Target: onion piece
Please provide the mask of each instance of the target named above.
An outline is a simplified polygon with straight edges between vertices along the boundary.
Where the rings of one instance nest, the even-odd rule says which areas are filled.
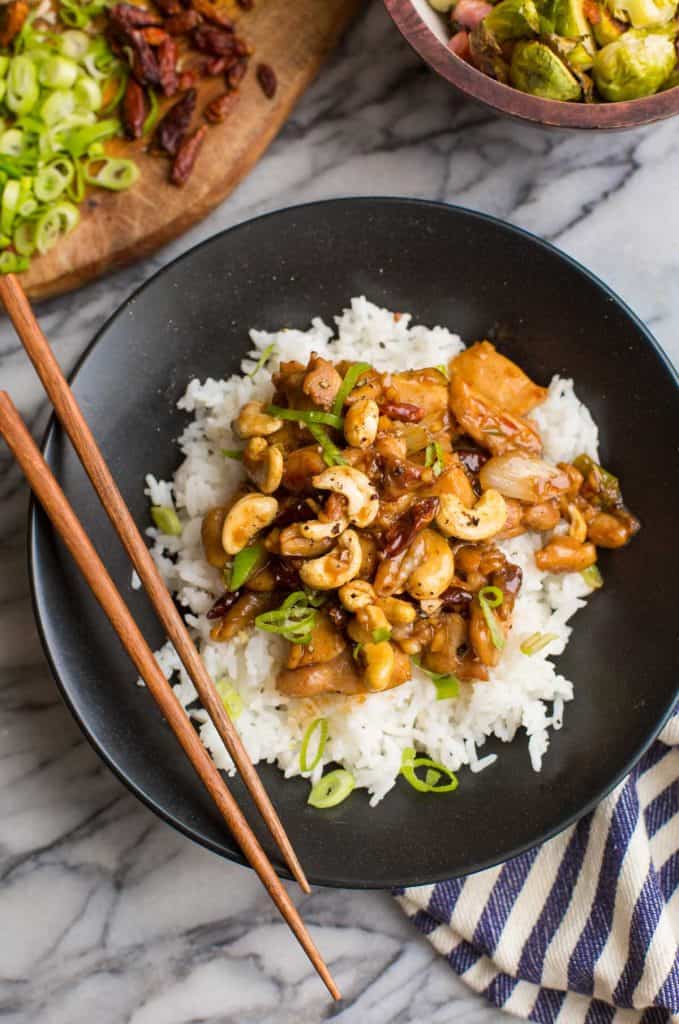
[[[538,458],[515,453],[510,453],[503,455],[495,456],[488,460],[480,470],[479,477],[483,490],[494,488],[504,496],[531,503],[538,503],[558,495],[568,490],[570,483],[568,475],[562,470]]]

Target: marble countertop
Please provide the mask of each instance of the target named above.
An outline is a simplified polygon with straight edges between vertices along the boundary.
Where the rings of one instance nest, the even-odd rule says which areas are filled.
[[[26,489],[4,450],[0,450],[0,1016],[5,1024],[313,1024],[331,1018],[346,1024],[498,1024],[507,1018],[472,995],[411,928],[388,894],[319,890],[299,904],[347,999],[335,1008],[250,872],[212,856],[171,830],[136,801],[94,756],[60,701],[45,664],[33,623],[25,563]],[[675,362],[679,362],[679,212],[675,183],[679,146],[679,119],[623,134],[560,134],[517,124],[467,103],[419,64],[376,2],[360,18],[265,157],[234,195],[203,223],[150,260],[40,308],[42,322],[64,368],[69,369],[97,329],[131,291],[168,260],[218,230],[266,210],[323,197],[374,192],[442,199],[498,215],[548,238],[603,277],[650,326]],[[46,422],[42,390],[9,325],[0,321],[0,378],[38,435]]]

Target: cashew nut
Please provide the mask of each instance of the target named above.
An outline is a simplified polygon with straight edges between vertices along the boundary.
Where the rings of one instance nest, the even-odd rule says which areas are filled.
[[[413,597],[426,600],[436,598],[450,585],[454,575],[454,555],[446,539],[434,530],[424,529],[421,534],[424,544],[424,558],[415,570],[408,577],[406,588]]]
[[[383,610],[376,604],[369,604],[363,608],[359,609],[356,616],[360,624],[366,631],[371,638],[375,632],[385,630],[391,632],[390,624]]]
[[[333,537],[315,539],[304,535],[301,531],[302,523],[294,523],[282,530],[279,537],[278,552],[283,556],[314,558],[329,551],[333,545]]]
[[[497,490],[489,488],[472,509],[465,507],[457,496],[450,494],[440,494],[440,508],[435,520],[440,530],[447,536],[452,536],[462,540],[473,541],[485,540],[497,534],[503,527],[508,514],[505,500]]]
[[[243,549],[258,532],[272,523],[278,513],[278,501],[272,497],[255,493],[251,493],[244,496],[237,501],[228,512],[224,521],[222,532],[222,545],[228,554],[234,555]]]
[[[360,568],[362,556],[358,535],[352,530],[346,530],[339,538],[334,548],[329,552],[321,557],[306,562],[301,566],[299,571],[303,582],[313,589],[323,590],[336,589],[355,578]]]
[[[300,536],[315,541],[328,539],[335,540],[347,527],[350,523],[345,516],[338,520],[325,522],[320,520],[311,520],[299,523]]]
[[[264,413],[264,403],[257,401],[251,401],[244,405],[233,425],[234,429],[242,439],[258,436],[267,436],[273,434],[281,428],[282,420]]]
[[[570,519],[569,535],[580,543],[584,543],[587,538],[588,527],[581,511],[574,503],[569,503],[568,508]]]
[[[377,515],[379,507],[379,500],[377,492],[366,475],[361,471],[350,465],[341,465],[329,468],[312,478],[312,485],[318,489],[332,491],[345,496],[347,503],[347,513],[351,522],[362,528],[366,527],[371,524]]]
[[[361,653],[365,660],[366,666],[364,673],[364,680],[368,689],[372,691],[381,691],[386,689],[390,686],[395,660],[394,649],[389,641],[382,641],[378,643],[368,642],[363,645]]]
[[[368,448],[374,441],[377,434],[379,422],[379,408],[376,402],[370,398],[362,398],[350,406],[344,421],[344,431],[346,440],[351,447]]]
[[[243,461],[246,470],[251,478],[263,494],[271,494],[277,490],[282,480],[284,464],[283,454],[279,448],[269,445],[264,438],[259,436],[250,438],[244,450]]]
[[[350,612],[356,612],[372,603],[374,603],[376,599],[374,590],[371,584],[364,580],[356,579],[351,582],[344,585],[340,588],[338,596],[343,606]]]
[[[408,602],[390,596],[380,598],[377,602],[384,612],[389,623],[395,625],[408,625],[414,622],[417,614],[414,606]]]

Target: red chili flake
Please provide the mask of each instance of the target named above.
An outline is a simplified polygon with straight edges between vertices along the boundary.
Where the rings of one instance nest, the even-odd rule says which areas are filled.
[[[275,95],[277,88],[277,77],[272,67],[268,64],[260,63],[257,67],[257,79],[264,94],[268,99],[272,99]]]
[[[144,123],[147,115],[147,105],[145,92],[135,79],[130,77],[127,83],[123,99],[121,112],[123,127],[128,138],[137,139],[142,136]]]
[[[223,122],[231,111],[239,99],[239,95],[237,92],[227,91],[214,99],[209,103],[204,112],[204,117],[209,123],[214,124]]]
[[[160,121],[157,127],[154,138],[156,145],[173,157],[177,152],[181,142],[189,127],[197,103],[197,93],[195,88],[190,88],[181,99],[170,108]]]
[[[418,422],[424,417],[424,410],[420,407],[414,404],[408,403],[387,402],[379,406],[380,413],[394,420],[409,422]]]
[[[192,70],[186,70],[179,75],[178,82],[178,89],[183,92],[190,89],[195,85],[196,79],[196,72]]]
[[[166,31],[173,36],[177,36],[185,34],[191,31],[203,22],[200,14],[193,10],[187,10],[167,19],[164,26]]]
[[[434,496],[417,500],[413,505],[386,533],[384,538],[383,557],[393,557],[410,545],[416,534],[431,522],[437,514],[440,503],[438,497]]]
[[[184,137],[180,143],[171,169],[170,178],[171,183],[179,187],[183,186],[191,175],[199,152],[207,132],[207,125],[202,125],[192,134]]]

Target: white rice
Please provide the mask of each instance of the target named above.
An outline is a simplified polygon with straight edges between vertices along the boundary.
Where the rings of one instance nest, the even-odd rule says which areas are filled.
[[[229,426],[246,400],[271,398],[271,376],[282,358],[305,362],[313,350],[334,360],[361,358],[379,369],[396,371],[446,363],[464,347],[459,337],[444,328],[410,325],[410,315],[396,315],[359,297],[336,320],[336,330],[315,318],[307,331],[285,329],[272,334],[252,329],[253,357],[242,362],[243,375],[223,380],[191,380],[178,406],[195,417],[178,440],[183,459],[172,481],[162,482],[148,475],[146,493],[153,505],[174,505],[183,525],[182,537],[169,537],[152,528],[148,530],[154,556],[168,584],[186,610],[186,618],[213,679],[229,679],[245,704],[236,724],[252,760],[277,763],[287,776],[300,775],[299,750],[307,725],[320,714],[329,719],[328,739],[322,759],[310,777],[315,781],[331,761],[350,769],[358,786],[368,788],[373,806],[392,788],[399,773],[404,748],[415,746],[454,771],[466,764],[475,773],[495,763],[495,755],[480,757],[478,751],[491,735],[509,743],[521,729],[528,738],[528,755],[536,772],[549,745],[549,728],[561,729],[565,704],[573,698],[573,684],[557,672],[550,658],[563,652],[572,632],[568,622],[590,592],[580,574],[547,575],[536,568],[532,553],[545,542],[539,534],[525,534],[501,544],[508,557],[523,569],[523,584],[516,606],[513,626],[499,668],[491,672],[490,681],[464,685],[459,699],[438,701],[430,679],[413,666],[414,678],[398,688],[362,699],[333,696],[311,699],[285,698],[276,689],[275,680],[284,647],[278,637],[257,631],[228,643],[212,643],[205,614],[223,590],[221,574],[204,561],[200,538],[201,518],[210,507],[222,503],[238,485],[244,471],[239,463],[222,456],[219,449],[240,446]],[[587,408],[576,398],[572,381],[553,377],[547,401],[532,414],[543,439],[547,459],[570,460],[582,451],[597,459],[598,430]],[[232,774],[233,765],[214,727],[196,701],[196,692],[169,642],[156,655],[183,706],[188,709],[218,767]],[[536,631],[558,635],[548,648],[528,658],[520,652],[520,643]],[[275,355],[253,380],[244,375],[253,370],[260,352],[273,343]]]

